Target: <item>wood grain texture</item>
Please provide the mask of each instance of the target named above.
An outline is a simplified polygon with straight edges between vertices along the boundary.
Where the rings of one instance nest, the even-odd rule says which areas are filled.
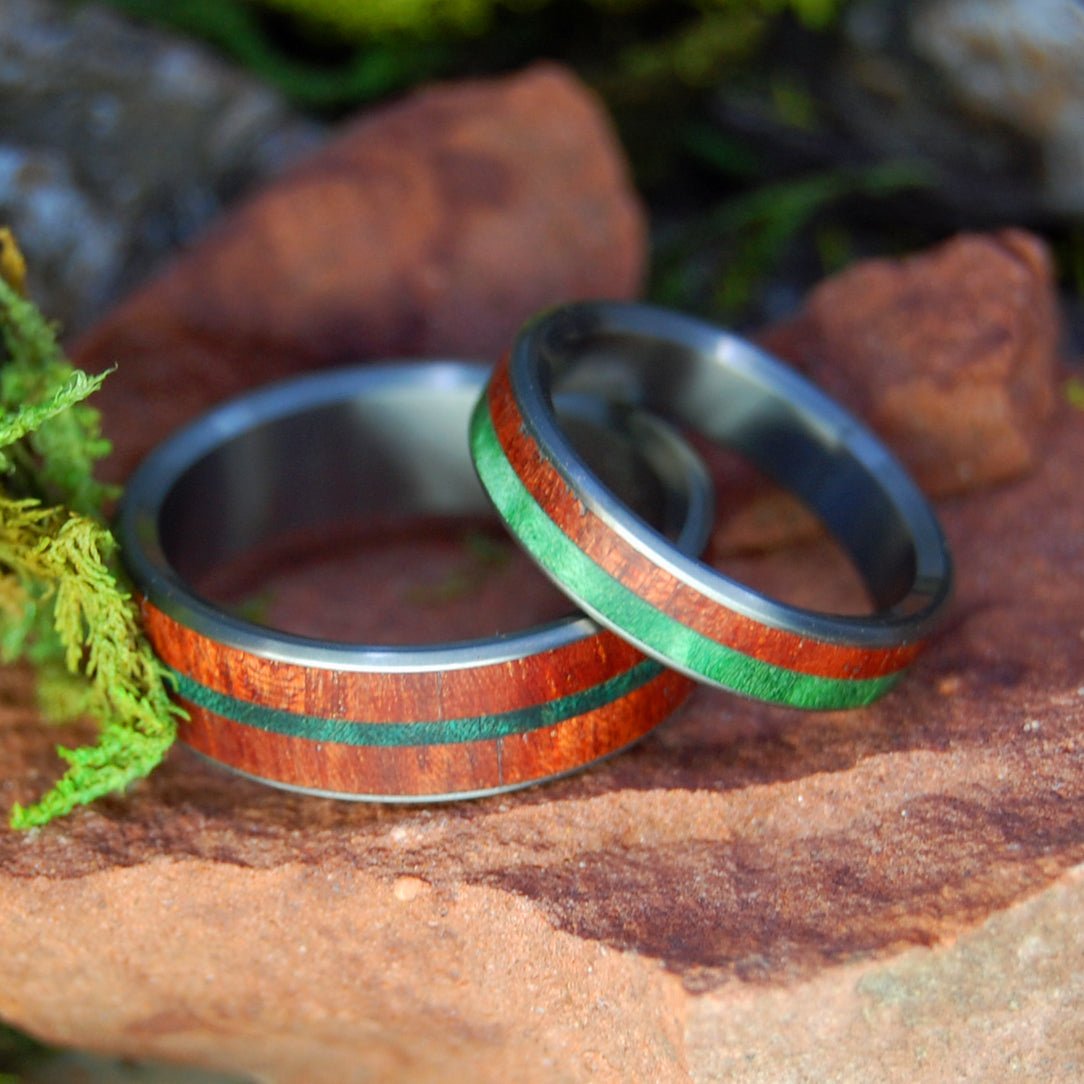
[[[609,632],[592,633],[555,649],[502,662],[441,671],[423,670],[373,672],[320,669],[264,658],[206,638],[143,599],[144,624],[157,653],[176,672],[180,698],[191,718],[181,727],[180,738],[205,755],[248,774],[280,784],[347,795],[405,798],[485,791],[527,784],[574,770],[635,742],[680,705],[691,691],[691,681],[661,668]]]
[[[854,680],[872,679],[904,670],[923,649],[920,641],[889,648],[871,648],[819,641],[766,625],[716,603],[629,544],[579,500],[528,431],[517,405],[505,358],[498,364],[487,391],[487,401],[494,430],[507,459],[532,497],[567,537],[609,575],[658,610],[713,641],[765,663],[817,677]]]
[[[181,728],[180,738],[192,748],[218,762],[259,779],[287,786],[332,794],[389,799],[439,797],[483,793],[530,784],[569,773],[615,753],[636,742],[685,701],[693,683],[672,671],[662,671],[652,680],[619,699],[554,725],[484,741],[384,746],[357,746],[269,733],[187,704],[191,717]]]
[[[142,610],[147,631],[163,661],[203,685],[229,695],[295,712],[360,721],[432,721],[513,711],[586,689],[635,666],[645,657],[625,641],[604,629],[544,653],[494,664],[436,671],[412,670],[397,672],[340,671],[302,666],[230,649],[179,623],[145,600]]]

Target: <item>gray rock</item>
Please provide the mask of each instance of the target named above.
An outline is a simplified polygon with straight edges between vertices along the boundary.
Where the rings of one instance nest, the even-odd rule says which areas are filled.
[[[917,55],[936,69],[958,105],[973,116],[1009,126],[1040,150],[1043,203],[1053,211],[1071,214],[1084,213],[1084,6],[1076,0],[935,0],[915,8],[910,35]]]
[[[28,257],[33,298],[72,335],[86,327],[111,300],[142,279],[245,190],[278,171],[322,138],[321,127],[295,114],[277,94],[195,46],[130,21],[96,5],[71,6],[56,0],[3,0],[0,17],[0,220],[12,224]]]
[[[1084,4],[1069,0],[858,0],[845,9],[843,50],[827,64],[825,95],[839,124],[871,157],[904,159],[924,166],[933,185],[928,194],[960,221],[987,224],[998,222],[1041,224],[1084,212]]]
[[[74,179],[64,154],[50,150],[0,144],[0,216],[14,231],[30,258],[31,292],[51,318],[60,317],[66,326],[78,325],[103,307],[124,266],[125,232],[115,216],[94,201]]]

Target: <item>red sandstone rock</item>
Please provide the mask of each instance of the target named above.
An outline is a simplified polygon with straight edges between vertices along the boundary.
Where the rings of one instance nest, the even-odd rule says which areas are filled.
[[[1084,414],[1063,404],[1050,424],[1045,460],[1024,480],[946,502],[941,512],[958,561],[959,591],[949,622],[897,691],[862,712],[804,715],[705,691],[634,750],[572,779],[497,799],[433,807],[360,806],[284,794],[221,773],[182,749],[126,798],[109,800],[31,835],[0,830],[0,1016],[52,1041],[245,1072],[277,1084],[374,1079],[393,1081],[776,1081],[803,1072],[809,1079],[860,1079],[876,1063],[889,1079],[929,1082],[996,1076],[1011,1061],[1022,1078],[1070,1084],[1078,1071],[1084,984],[1079,934],[1084,836],[1084,506],[1079,494]],[[0,670],[0,806],[33,798],[56,774],[55,735],[36,718],[25,671]],[[817,605],[846,605],[851,586],[823,544],[749,558],[739,570],[778,594],[813,591]]]
[[[795,319],[765,335],[765,345],[800,364],[816,382],[870,423],[906,462],[921,485],[935,496],[1007,480],[1033,468],[1040,453],[1042,431],[1053,410],[1055,362],[1059,333],[1051,260],[1042,242],[1022,231],[1013,230],[994,235],[960,236],[931,251],[901,260],[871,260],[860,263],[816,287]]]
[[[1078,1080],[1083,971],[1078,930],[1084,851],[1084,504],[1079,497],[1084,415],[1062,402],[1049,419],[1043,455],[1018,482],[961,495],[941,507],[958,563],[959,591],[950,619],[899,689],[863,712],[805,715],[705,690],[633,751],[565,781],[496,799],[431,807],[353,805],[286,794],[222,773],[179,747],[147,782],[52,826],[23,836],[0,828],[0,1017],[49,1040],[109,1052],[190,1062],[281,1084],[362,1081],[680,1082],[866,1079],[993,1080],[1006,1065],[1025,1080]],[[382,353],[411,335],[439,350],[438,335],[507,334],[480,289],[474,312],[492,315],[461,328],[389,313],[381,277],[359,279],[356,323],[343,332],[327,299],[347,297],[333,272],[306,274],[314,289],[247,295],[225,271],[263,273],[257,251],[289,281],[291,243],[272,229],[267,195],[188,259],[113,316],[80,353],[104,361],[115,347],[134,361],[114,377],[107,422],[129,460],[165,427],[230,389],[376,342]],[[25,670],[0,669],[0,807],[33,799],[57,776],[56,735],[39,721]],[[974,291],[983,263],[945,250],[878,274],[913,288],[885,291],[877,312],[880,342],[903,365],[911,333],[922,292],[913,268],[956,266],[961,279],[942,274],[938,304],[949,314],[990,303]],[[808,605],[852,606],[854,581],[824,542],[748,556],[732,569],[765,589]],[[1001,335],[959,347],[938,390],[964,397],[969,372],[1003,394],[1054,330],[1017,309],[1012,352]],[[475,102],[506,102],[558,77],[545,71],[503,85],[460,90]],[[800,322],[787,331],[796,356],[816,358],[821,325]],[[991,260],[1018,261],[1023,296],[1028,244],[984,241]],[[313,617],[331,623],[350,601],[340,595]],[[218,301],[199,308],[200,274]],[[438,107],[425,96],[393,117]],[[908,430],[904,455],[932,435]],[[491,130],[492,116],[465,126],[475,136]]]
[[[860,262],[815,288],[795,318],[762,334],[762,345],[793,363],[878,432],[930,495],[943,496],[1005,481],[1033,469],[1043,447],[1042,432],[1053,411],[1059,322],[1049,254],[1040,239],[1016,229],[993,235],[964,235],[931,250],[902,260],[877,259]],[[719,560],[813,538],[821,526],[795,499],[750,474],[750,469],[722,462],[716,472],[722,507],[731,510],[712,538],[712,551]]]
[[[1012,1061],[1022,1079],[1070,1083],[1078,1069],[1084,986],[1079,930],[1084,846],[1084,502],[1079,499],[1079,465],[1084,459],[1084,414],[1063,405],[1050,425],[1047,458],[1023,481],[953,499],[941,511],[959,563],[959,596],[948,623],[899,689],[863,712],[804,715],[705,691],[633,751],[560,783],[485,801],[415,808],[353,805],[280,793],[221,773],[182,750],[135,790],[27,836],[0,830],[0,1016],[53,1041],[242,1071],[277,1084],[351,1080],[585,1082],[823,1079],[868,1079],[871,1065],[885,1065],[883,1079],[929,1082],[998,1078],[999,1066]],[[56,774],[55,737],[35,716],[24,671],[0,670],[0,805],[33,797]],[[845,601],[849,588],[820,544],[776,552],[745,564],[769,590],[815,585],[822,604]]]
[[[298,370],[369,358],[429,355],[495,358],[525,318],[546,305],[583,296],[628,297],[637,291],[645,263],[645,227],[620,151],[601,107],[574,77],[554,65],[541,65],[508,79],[437,86],[361,117],[305,163],[235,212],[73,347],[75,362],[91,371],[118,364],[96,401],[118,449],[108,469],[121,477],[164,432],[233,392]]]

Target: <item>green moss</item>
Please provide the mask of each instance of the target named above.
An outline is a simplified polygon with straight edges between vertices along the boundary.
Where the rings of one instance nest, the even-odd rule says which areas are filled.
[[[431,34],[451,31],[475,32],[485,27],[494,6],[492,0],[366,0],[365,4],[352,0],[261,0],[265,5],[285,10],[323,24],[335,31],[337,35],[352,40],[404,31]]]
[[[85,695],[68,702],[97,719],[103,727],[96,746],[57,751],[69,766],[61,781],[31,808],[15,807],[11,824],[23,828],[43,824],[79,805],[119,790],[156,767],[175,738],[176,711],[169,698],[165,672],[141,633],[137,609],[129,593],[120,585],[113,561],[116,546],[108,528],[91,518],[60,507],[45,507],[35,502],[0,498],[0,567],[10,587],[23,594],[21,611],[8,606],[4,615],[3,650],[7,661],[24,653],[28,638],[40,633],[40,622],[47,621],[67,672],[85,678]]]
[[[0,277],[0,329],[5,355],[0,377],[0,661],[27,661],[38,670],[40,697],[51,719],[89,714],[101,723],[100,740],[92,747],[57,750],[69,768],[51,791],[30,807],[15,806],[11,824],[23,828],[44,824],[82,804],[120,789],[154,769],[174,741],[178,709],[171,703],[164,670],[141,631],[138,611],[120,571],[116,543],[105,521],[105,508],[116,492],[94,479],[94,466],[110,449],[101,435],[98,413],[84,402],[104,380],[74,369],[63,356],[51,327],[10,282]]]

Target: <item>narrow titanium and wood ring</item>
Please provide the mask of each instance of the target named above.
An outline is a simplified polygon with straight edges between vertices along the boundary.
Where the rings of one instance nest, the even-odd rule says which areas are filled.
[[[459,362],[407,362],[342,369],[278,384],[218,407],[166,441],[141,466],[127,484],[119,521],[125,563],[142,598],[145,628],[159,656],[171,669],[188,718],[180,738],[205,756],[248,776],[289,789],[347,798],[402,801],[469,797],[517,788],[578,769],[639,739],[683,702],[693,685],[578,613],[556,622],[500,637],[414,647],[350,644],[306,638],[250,623],[202,598],[192,586],[206,572],[284,531],[318,528],[344,516],[428,516],[493,514],[471,466],[467,440],[469,413],[483,389],[488,368]],[[630,493],[653,491],[656,520],[682,550],[696,552],[705,544],[711,521],[711,484],[700,462],[670,428],[650,418],[636,420],[625,435],[615,434],[596,404],[572,401],[568,408],[590,447],[605,460],[629,460]]]
[[[649,306],[600,302],[572,304],[544,313],[522,330],[508,356],[498,366],[471,420],[472,451],[481,480],[509,529],[559,587],[596,619],[653,657],[697,679],[755,698],[807,709],[851,708],[870,703],[895,684],[918,653],[951,593],[952,569],[947,545],[933,510],[903,468],[868,429],[801,376],[746,341],[694,318]],[[775,601],[676,549],[601,482],[573,446],[553,410],[553,392],[572,390],[652,412],[740,452],[815,511],[851,558],[868,588],[876,612],[857,616],[815,612]]]

